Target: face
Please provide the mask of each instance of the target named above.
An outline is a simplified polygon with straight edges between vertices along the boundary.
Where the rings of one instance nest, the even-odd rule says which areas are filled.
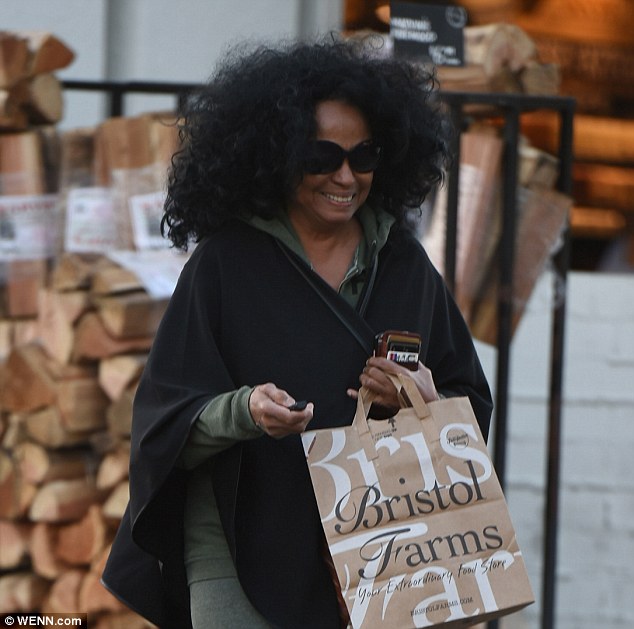
[[[304,174],[288,207],[289,215],[295,223],[299,222],[317,229],[332,229],[348,222],[368,197],[373,178],[373,172],[357,172],[351,169],[348,159],[345,159],[336,171],[323,174]],[[328,100],[317,104],[315,116],[317,130],[315,139],[333,142],[348,151],[361,143],[371,140],[371,134],[367,122],[359,109],[342,101]]]

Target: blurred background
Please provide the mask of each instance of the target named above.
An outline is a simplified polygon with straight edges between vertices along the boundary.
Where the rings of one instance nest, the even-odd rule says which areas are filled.
[[[454,4],[467,9],[469,29],[510,23],[532,42],[531,63],[540,69],[536,88],[519,82],[519,74],[504,67],[474,89],[544,94],[575,99],[570,206],[570,273],[563,281],[548,259],[541,260],[522,303],[510,349],[509,417],[506,468],[507,498],[536,595],[537,604],[499,622],[504,629],[541,627],[546,472],[554,457],[561,470],[554,624],[558,629],[624,629],[634,626],[634,613],[628,604],[634,582],[634,476],[630,464],[634,438],[634,137],[634,13],[631,0],[465,0]],[[207,80],[222,52],[246,39],[308,38],[334,31],[353,36],[369,32],[389,36],[389,3],[371,0],[185,0],[4,0],[0,5],[0,29],[7,33],[42,31],[55,35],[72,53],[72,59],[53,71],[59,81],[200,83]],[[101,472],[101,486],[70,519],[42,516],[9,502],[18,500],[12,475],[1,472],[0,540],[5,550],[0,555],[0,613],[19,605],[80,612],[87,606],[99,627],[134,627],[136,622],[86,577],[97,573],[125,491],[125,472]],[[125,460],[126,428],[112,429],[127,410],[145,345],[113,351],[97,357],[100,371],[129,369],[126,382],[114,385],[110,376],[99,383],[107,393],[91,405],[95,425],[74,431],[86,438],[78,446],[97,454],[90,469],[74,467],[94,476],[108,459],[107,469],[119,469],[112,460]],[[107,93],[61,88],[63,104],[59,118],[45,126],[64,136],[89,135],[96,128],[104,137],[131,136],[133,128],[113,122]],[[1,358],[8,359],[15,347],[39,339],[66,366],[75,361],[49,331],[60,328],[51,305],[63,290],[53,275],[45,317],[41,301],[33,313],[0,315]],[[549,413],[553,309],[565,299],[566,307],[560,452],[549,452]],[[71,537],[96,518],[95,507],[113,499],[99,540],[83,556],[63,548],[54,566],[42,567],[32,555],[34,531],[40,545],[57,546],[51,539]],[[13,469],[28,454],[19,425],[49,406],[33,406],[12,396],[12,405],[0,406],[4,459],[1,470]],[[521,116],[522,139],[543,154],[556,155],[560,119],[550,111],[534,111]],[[147,114],[175,112],[175,96],[129,93],[124,102],[125,123],[147,122]],[[495,339],[473,332],[492,386],[496,386],[499,354]],[[148,288],[128,279],[127,289],[103,288],[101,308],[109,297],[131,293],[147,297]],[[464,76],[445,74],[444,88],[465,89]],[[509,42],[488,52],[493,62],[509,56]],[[154,298],[148,321],[159,319],[162,302]],[[45,485],[44,477],[32,476],[33,493]],[[134,193],[151,193],[156,186],[154,180]],[[104,424],[118,439],[104,442]],[[138,185],[140,165],[134,162],[131,176]],[[79,315],[65,326],[77,332]],[[10,365],[32,355],[20,351]],[[109,186],[121,164],[110,167]],[[467,130],[482,132],[478,120]],[[119,332],[129,341],[139,334]],[[87,290],[79,281],[72,291]],[[89,293],[99,292],[93,280]],[[90,185],[105,183],[91,177]]]

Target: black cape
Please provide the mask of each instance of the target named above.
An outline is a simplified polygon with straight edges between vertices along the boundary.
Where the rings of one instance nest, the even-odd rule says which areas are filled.
[[[126,604],[164,629],[190,627],[188,594],[183,561],[183,513],[187,476],[175,463],[194,420],[213,396],[242,386],[273,382],[296,398],[314,401],[315,413],[309,429],[348,425],[353,419],[356,404],[346,394],[346,388],[356,388],[375,333],[388,329],[418,331],[422,336],[421,360],[432,371],[438,391],[446,395],[468,395],[486,439],[492,407],[490,392],[464,320],[422,247],[409,233],[396,230],[381,251],[364,318],[304,265],[311,282],[290,261],[292,255],[274,237],[237,221],[200,243],[186,264],[156,336],[134,403],[130,469],[130,503],[119,528],[103,577],[104,585]],[[223,525],[242,586],[255,607],[273,624],[282,628],[323,629],[339,627],[336,595],[320,553],[322,530],[299,435],[276,440],[266,436],[234,445],[215,458],[214,487]],[[337,317],[325,301],[337,308]]]

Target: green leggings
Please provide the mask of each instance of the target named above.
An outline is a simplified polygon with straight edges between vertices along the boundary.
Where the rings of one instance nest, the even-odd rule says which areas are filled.
[[[191,613],[193,629],[275,629],[272,625],[254,608],[245,595],[236,577],[212,579],[192,583],[189,587],[190,593]]]

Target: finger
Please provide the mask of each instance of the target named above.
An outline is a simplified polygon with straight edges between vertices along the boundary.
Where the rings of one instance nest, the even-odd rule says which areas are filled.
[[[295,434],[304,432],[308,424],[312,419],[314,411],[314,404],[308,403],[305,409],[301,411],[291,411],[286,406],[278,405],[272,408],[270,412],[264,416],[261,427],[266,433],[273,437],[280,438],[291,434]]]
[[[390,379],[382,369],[373,366],[369,366],[365,368],[360,377],[361,384],[372,391],[379,394],[386,395],[390,395],[396,392],[394,385]]]

